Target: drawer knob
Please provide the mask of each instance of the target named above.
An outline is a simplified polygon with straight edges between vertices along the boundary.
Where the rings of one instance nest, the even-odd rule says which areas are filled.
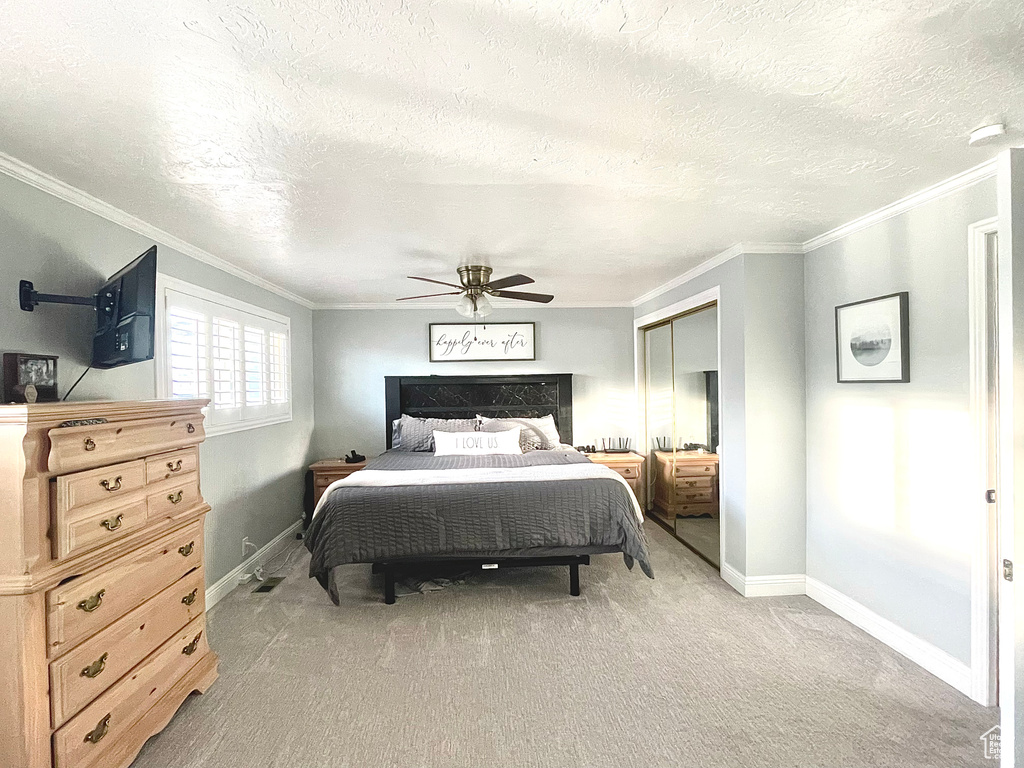
[[[123,516],[123,512],[114,518],[104,520],[99,524],[110,532],[118,529],[122,526]]]
[[[95,678],[105,670],[105,663],[108,657],[108,653],[103,653],[102,656],[92,663],[81,670],[80,676],[92,679]]]
[[[87,437],[84,441],[84,451],[91,451],[95,450],[96,446],[95,441],[91,437]]]
[[[179,459],[175,462],[167,462],[167,466],[170,472],[179,472],[182,468],[182,461],[183,460]]]
[[[182,556],[187,557],[191,555],[194,550],[194,540],[188,544],[179,548],[179,552]]]
[[[90,613],[96,610],[101,606],[103,598],[105,594],[105,588],[97,593],[79,602],[76,607],[81,610],[87,613]]]
[[[83,740],[88,743],[96,744],[107,734],[111,717],[111,714],[108,713],[97,725],[95,729],[87,734]]]
[[[117,476],[113,482],[106,479],[100,481],[100,485],[108,492],[113,492],[121,489],[122,483],[122,476]]]
[[[187,427],[187,433],[192,434],[195,432],[195,428],[193,424],[188,422]]]
[[[176,494],[169,494],[167,497],[171,504],[176,504],[180,503],[183,499],[183,490],[178,490]]]
[[[197,597],[198,587],[182,598],[181,601],[185,606],[191,606],[195,601]]]
[[[190,656],[196,651],[198,647],[199,641],[203,633],[201,632],[195,636],[195,637],[189,644],[183,647],[182,652],[185,656]]]

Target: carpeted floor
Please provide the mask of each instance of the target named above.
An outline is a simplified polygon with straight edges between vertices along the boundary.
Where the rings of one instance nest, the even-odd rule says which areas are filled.
[[[567,568],[486,572],[447,590],[400,598],[395,606],[381,604],[379,583],[366,566],[351,566],[338,608],[306,573],[304,556],[283,584],[268,595],[237,589],[210,612],[209,636],[221,659],[221,677],[205,696],[191,696],[164,732],[147,743],[134,768],[527,768],[635,768],[859,766],[987,766],[979,736],[998,721],[998,710],[981,707],[806,597],[742,599],[706,564],[655,524],[647,523],[657,581],[626,570],[620,556],[602,555],[582,571],[583,597],[569,597]]]

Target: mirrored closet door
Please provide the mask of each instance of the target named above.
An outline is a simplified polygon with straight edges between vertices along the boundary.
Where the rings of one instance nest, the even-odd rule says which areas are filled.
[[[719,435],[718,326],[717,305],[710,304],[644,329],[645,373],[645,407],[648,448],[647,497],[648,512],[670,528],[680,540],[716,567],[720,566],[719,507]]]

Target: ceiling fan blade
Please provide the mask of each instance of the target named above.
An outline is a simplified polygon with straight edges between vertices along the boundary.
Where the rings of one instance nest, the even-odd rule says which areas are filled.
[[[548,303],[552,301],[555,296],[552,295],[513,291],[495,290],[492,295],[499,298],[506,298],[533,302],[542,303]]]
[[[501,279],[490,281],[489,286],[495,290],[529,284],[536,282],[531,278],[522,274],[515,274]]]
[[[396,301],[402,301],[414,299],[418,299],[434,297],[441,296],[460,295],[463,291],[458,291],[454,292],[451,292],[434,294],[417,296],[404,297],[396,299]]]
[[[433,283],[446,286],[458,288],[461,290],[463,286],[446,282],[441,281],[428,278],[412,276],[408,276],[408,279],[413,279],[421,281]]]

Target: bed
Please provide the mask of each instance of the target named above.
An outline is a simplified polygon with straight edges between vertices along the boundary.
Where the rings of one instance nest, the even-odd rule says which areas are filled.
[[[368,462],[366,468],[332,485],[322,496],[304,540],[311,554],[310,572],[338,603],[333,577],[334,569],[353,563],[367,563],[384,576],[384,601],[395,602],[395,580],[407,572],[484,569],[532,566],[568,566],[571,595],[580,595],[579,569],[595,554],[621,552],[628,568],[636,563],[645,574],[653,578],[639,507],[627,484],[613,471],[592,462],[568,446],[572,440],[571,374],[543,376],[387,377],[385,384],[387,453]],[[435,456],[432,452],[392,451],[392,422],[403,414],[423,418],[528,417],[553,416],[563,446],[556,450],[537,450],[518,455],[466,456]]]

